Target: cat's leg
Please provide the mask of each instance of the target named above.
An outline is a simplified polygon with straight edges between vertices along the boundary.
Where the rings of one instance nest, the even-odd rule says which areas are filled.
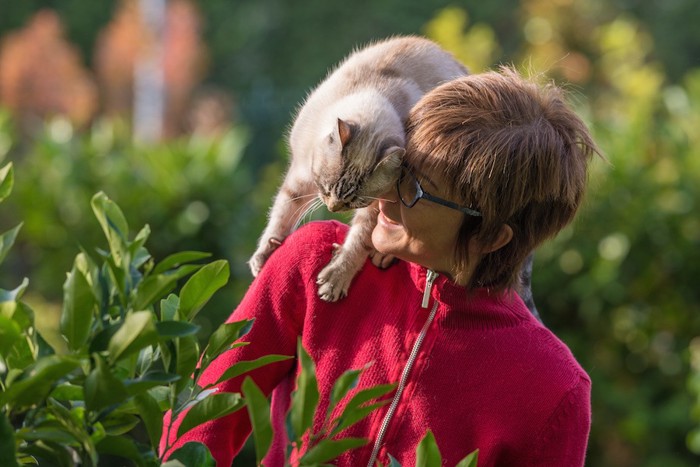
[[[253,276],[257,276],[264,264],[272,253],[293,230],[315,198],[316,191],[311,183],[305,182],[298,182],[292,187],[286,178],[275,198],[268,217],[268,223],[259,240],[257,248],[249,261],[249,265]]]
[[[532,277],[532,272],[534,257],[534,253],[531,253],[526,260],[521,271],[521,281],[522,285],[519,294],[524,303],[535,317],[540,321],[542,320],[535,305],[531,287]]]
[[[377,221],[376,207],[374,204],[368,207],[357,209],[343,245],[334,244],[335,253],[328,265],[318,274],[317,283],[319,285],[318,296],[325,301],[333,302],[346,296],[351,282],[354,277],[364,264],[372,248],[371,235]]]

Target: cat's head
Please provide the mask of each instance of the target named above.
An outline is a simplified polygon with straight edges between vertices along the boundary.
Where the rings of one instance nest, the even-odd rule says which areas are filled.
[[[331,212],[343,211],[367,206],[390,189],[396,182],[404,153],[402,135],[387,136],[381,131],[376,131],[355,123],[338,118],[332,130],[323,140],[313,161],[312,167],[315,183],[319,191],[319,196]]]

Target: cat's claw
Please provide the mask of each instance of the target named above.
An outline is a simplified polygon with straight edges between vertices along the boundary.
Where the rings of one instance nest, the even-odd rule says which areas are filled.
[[[346,297],[349,289],[350,284],[356,272],[349,270],[347,263],[339,253],[340,245],[333,244],[334,254],[329,264],[321,271],[317,277],[316,284],[319,286],[317,294],[323,300],[327,302],[334,302]]]
[[[271,254],[281,245],[281,241],[279,239],[272,237],[266,242],[262,242],[262,244],[256,251],[248,262],[253,277],[256,277]]]
[[[347,289],[343,290],[341,289],[335,290],[332,283],[324,282],[319,283],[317,280],[317,282],[320,286],[318,291],[318,295],[323,301],[330,302],[334,302],[347,296]]]

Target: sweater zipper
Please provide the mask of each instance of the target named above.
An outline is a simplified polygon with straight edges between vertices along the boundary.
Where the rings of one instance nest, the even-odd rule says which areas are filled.
[[[368,467],[373,467],[385,437],[390,422],[393,417],[402,394],[408,381],[408,377],[418,355],[421,345],[434,318],[437,310],[438,304],[436,300],[426,321],[414,344],[411,352],[402,372],[398,386],[389,408],[382,422],[368,463]],[[431,290],[434,282],[438,275],[435,271],[428,269],[426,277],[426,284],[423,295],[421,307],[425,309],[428,308]]]

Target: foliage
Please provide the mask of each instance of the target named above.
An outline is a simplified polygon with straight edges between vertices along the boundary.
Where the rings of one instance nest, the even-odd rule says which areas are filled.
[[[487,70],[494,63],[494,59],[498,54],[498,46],[493,29],[485,24],[476,24],[469,26],[469,17],[466,11],[457,7],[449,7],[439,11],[434,18],[429,21],[424,28],[426,35],[454,54],[456,58],[466,65],[471,73],[477,73]]]
[[[147,225],[130,241],[128,225],[120,209],[101,192],[92,198],[91,206],[107,240],[109,250],[99,250],[93,255],[84,250],[77,255],[63,286],[64,296],[60,326],[65,345],[52,347],[36,331],[33,312],[21,299],[27,285],[26,279],[13,291],[2,291],[0,322],[3,343],[0,355],[0,407],[2,411],[2,445],[17,456],[8,456],[9,465],[50,462],[54,465],[97,465],[100,455],[117,455],[130,459],[138,465],[158,465],[156,452],[162,429],[163,410],[191,406],[188,425],[193,426],[243,407],[239,395],[217,395],[206,398],[199,397],[206,388],[196,386],[196,378],[190,379],[200,354],[196,337],[199,327],[190,323],[215,292],[228,281],[228,263],[220,260],[204,264],[192,263],[210,255],[197,252],[182,252],[156,263],[144,247],[151,231]],[[205,351],[205,361],[226,350],[245,327],[241,325],[236,328],[222,326],[213,336]],[[2,171],[2,193],[5,198],[13,185],[13,166],[7,165]],[[17,233],[15,229],[3,235],[3,254],[11,246]],[[135,439],[133,432],[138,425],[144,427],[148,443],[144,445]],[[188,277],[179,295],[172,293],[179,280]]]
[[[444,1],[395,1],[336,4],[314,0],[299,2],[213,0],[199,3],[206,27],[203,32],[211,56],[209,81],[235,91],[242,121],[250,125],[250,144],[231,177],[210,173],[210,183],[195,184],[183,176],[176,182],[187,187],[180,198],[152,186],[176,184],[159,177],[149,184],[140,177],[150,158],[131,156],[153,150],[183,162],[189,138],[153,148],[133,148],[129,135],[99,121],[86,135],[74,134],[56,143],[48,131],[34,144],[19,145],[0,114],[0,157],[10,151],[18,173],[35,174],[0,220],[7,231],[17,222],[14,212],[28,212],[18,244],[26,265],[10,256],[11,270],[40,277],[32,283],[44,292],[71,263],[62,246],[68,240],[91,245],[96,235],[83,217],[89,208],[80,202],[102,188],[139,221],[155,222],[160,236],[156,250],[202,248],[232,259],[233,288],[246,286],[245,262],[264,221],[264,214],[284,163],[282,136],[296,104],[352,46],[389,34],[425,32],[452,48],[473,36],[460,18],[469,18],[468,25],[486,25],[494,31],[492,63],[510,62],[568,83],[579,112],[588,120],[611,164],[599,163],[593,168],[588,199],[577,222],[536,254],[534,295],[546,323],[566,342],[593,379],[593,424],[587,462],[597,466],[698,465],[700,396],[698,297],[696,288],[700,227],[697,219],[700,106],[700,78],[696,69],[700,31],[695,25],[700,14],[696,0],[677,0],[669,2],[506,0],[470,4],[467,16]],[[103,3],[69,0],[60,2],[0,0],[0,30],[19,29],[39,6],[52,5],[63,18],[68,38],[78,45],[89,65],[98,31],[108,23],[114,1]],[[199,228],[180,229],[189,200],[202,200],[211,214]],[[94,161],[88,142],[100,139],[101,128],[113,128],[118,148]],[[125,158],[136,170],[111,170]],[[257,170],[274,160],[264,176]],[[56,298],[61,289],[43,295]]]
[[[1,209],[0,228],[4,228],[21,212],[24,218],[24,234],[18,245],[23,255],[12,259],[12,271],[32,274],[34,292],[52,301],[63,293],[54,279],[71,266],[72,255],[66,245],[95,245],[103,234],[91,218],[89,200],[94,192],[103,191],[116,200],[136,225],[148,223],[160,236],[151,248],[155,257],[163,257],[181,250],[202,249],[224,258],[241,258],[250,252],[265,219],[264,203],[272,197],[271,185],[254,188],[249,162],[241,159],[248,138],[246,128],[236,126],[217,136],[206,137],[195,135],[152,145],[134,144],[127,127],[117,120],[100,120],[89,131],[78,133],[66,119],[58,117],[47,122],[38,138],[24,145],[18,142],[10,119],[0,111],[0,158],[14,158],[17,175],[24,182],[16,187],[15,194]],[[206,326],[208,320],[221,322],[230,309],[230,305],[245,290],[250,274],[244,261],[235,261],[232,270],[234,286],[221,295],[220,316],[209,315],[199,323]]]
[[[163,411],[171,410],[173,419],[181,417],[177,438],[201,424],[247,407],[251,422],[259,464],[265,456],[273,438],[268,399],[249,376],[245,378],[241,394],[213,391],[214,385],[271,363],[293,357],[269,354],[252,361],[240,361],[228,368],[216,383],[200,385],[201,368],[205,368],[224,351],[249,344],[237,340],[252,327],[252,320],[224,323],[211,335],[201,354],[196,334],[201,328],[191,322],[213,296],[229,279],[228,262],[220,260],[204,264],[194,263],[211,255],[194,251],[177,252],[157,264],[144,246],[151,232],[147,225],[130,241],[129,226],[120,208],[101,192],[92,197],[91,206],[106,239],[109,250],[98,250],[94,256],[85,251],[78,254],[64,283],[60,330],[64,345],[51,346],[35,328],[33,310],[21,300],[29,282],[25,279],[15,290],[0,290],[0,441],[3,465],[37,464],[96,466],[106,456],[125,458],[140,466],[159,465],[158,444],[163,434]],[[345,451],[364,445],[369,440],[338,437],[341,432],[388,402],[375,400],[393,390],[395,385],[381,385],[357,391],[347,400],[348,393],[356,387],[363,369],[346,371],[335,383],[322,431],[317,433],[310,431],[318,408],[319,393],[314,363],[299,342],[298,350],[301,366],[287,424],[292,448],[301,453],[298,465],[316,465],[333,460]],[[166,465],[214,465],[209,451],[197,443],[188,443],[173,453]],[[14,171],[11,163],[0,169],[0,203],[8,197],[14,186]],[[21,226],[0,235],[0,262],[5,258]],[[178,294],[173,293],[181,279],[189,276]],[[345,404],[339,415],[331,417],[340,402]],[[137,427],[145,432],[146,443],[137,435]],[[166,442],[162,452],[171,450]]]

